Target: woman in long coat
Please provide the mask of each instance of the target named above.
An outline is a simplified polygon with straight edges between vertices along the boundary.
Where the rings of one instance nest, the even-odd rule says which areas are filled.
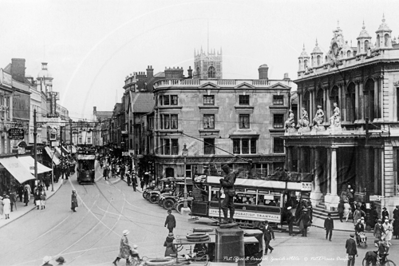
[[[78,206],[78,204],[76,190],[72,190],[71,201],[71,208],[73,212],[76,212],[75,208],[79,207]]]
[[[122,259],[126,259],[126,264],[129,265],[130,263],[129,258],[130,254],[130,250],[131,250],[127,236],[130,232],[128,230],[124,230],[123,233],[123,235],[120,241],[120,250],[118,255],[114,261],[113,262],[114,265],[118,265],[116,264],[122,257]]]

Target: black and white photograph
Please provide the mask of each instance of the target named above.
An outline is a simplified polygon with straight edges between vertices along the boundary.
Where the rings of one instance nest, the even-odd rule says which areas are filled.
[[[0,0],[0,266],[180,266],[184,265],[201,266],[399,266],[399,1],[392,0]]]

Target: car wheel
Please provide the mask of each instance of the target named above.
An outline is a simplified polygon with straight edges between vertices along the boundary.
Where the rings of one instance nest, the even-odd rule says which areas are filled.
[[[175,203],[176,202],[172,199],[165,199],[163,203],[163,207],[167,210],[172,210]]]

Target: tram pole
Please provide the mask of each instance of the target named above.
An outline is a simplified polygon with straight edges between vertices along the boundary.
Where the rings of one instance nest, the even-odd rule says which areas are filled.
[[[34,109],[33,118],[33,123],[34,129],[33,133],[34,143],[34,172],[35,180],[37,180],[37,123],[36,119],[37,113],[36,109]]]

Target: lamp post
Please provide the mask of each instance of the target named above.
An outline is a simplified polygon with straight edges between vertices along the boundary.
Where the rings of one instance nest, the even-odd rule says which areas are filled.
[[[181,214],[187,216],[188,216],[191,210],[188,208],[187,195],[187,182],[186,167],[186,163],[188,154],[188,150],[186,146],[186,144],[185,143],[182,151],[182,155],[184,159],[184,204],[181,210]]]

